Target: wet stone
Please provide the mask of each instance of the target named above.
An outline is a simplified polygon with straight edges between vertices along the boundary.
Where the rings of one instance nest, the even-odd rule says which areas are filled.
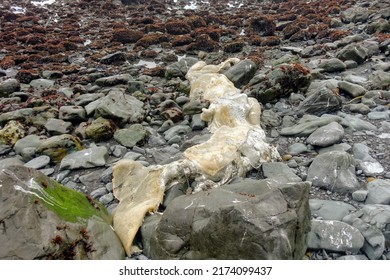
[[[344,135],[344,130],[342,126],[337,122],[332,122],[327,125],[321,127],[316,130],[307,138],[306,142],[314,146],[326,147],[340,142],[342,139]]]
[[[20,89],[20,84],[18,80],[14,79],[8,79],[4,81],[1,81],[0,79],[0,97],[7,97],[14,92],[19,91]]]
[[[59,118],[65,120],[73,122],[79,122],[84,121],[87,119],[86,114],[86,112],[84,108],[80,106],[61,106],[59,112]]]
[[[55,81],[46,79],[36,79],[31,81],[30,84],[33,88],[40,89],[46,89],[52,87],[55,83]]]
[[[368,190],[367,198],[365,203],[368,204],[381,204],[390,205],[390,180],[384,179],[377,179],[373,181],[372,181],[367,184],[367,192]]]
[[[44,155],[37,157],[31,160],[25,164],[23,165],[26,167],[37,169],[39,169],[43,168],[49,164],[50,162],[50,157],[46,156],[47,155]]]
[[[364,242],[364,238],[358,229],[343,222],[326,220],[325,221],[317,220],[311,220],[311,230],[308,234],[307,238],[308,248],[315,249],[322,249],[329,250],[337,252],[343,252],[348,251],[353,253],[357,253],[363,246]]]
[[[70,122],[66,122],[62,120],[59,119],[49,118],[45,125],[46,130],[52,135],[58,135],[68,133],[70,133],[72,128],[72,123]]]

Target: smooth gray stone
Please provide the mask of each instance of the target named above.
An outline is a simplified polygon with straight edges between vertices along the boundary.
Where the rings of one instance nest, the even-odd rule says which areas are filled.
[[[30,168],[39,169],[43,168],[49,164],[50,162],[50,157],[45,155],[43,155],[38,157],[37,157],[31,160],[25,164],[23,165],[26,167]]]
[[[335,91],[326,87],[322,87],[324,88],[320,88],[312,94],[310,95],[303,101],[301,103],[297,109],[297,115],[313,114],[320,116],[324,114],[329,113],[340,110],[342,107],[342,101],[339,95],[335,94]]]
[[[364,244],[361,250],[365,253],[368,258],[377,260],[381,257],[385,249],[385,238],[380,228],[378,228],[378,223],[376,224],[370,219],[373,215],[369,214],[374,206],[376,209],[376,206],[366,205],[363,209],[344,217],[343,221],[355,227],[360,230],[365,239]],[[387,223],[379,223],[382,225],[387,225],[389,220],[387,220]],[[390,216],[387,214],[388,218]]]
[[[192,130],[201,130],[205,128],[206,127],[206,123],[201,119],[200,114],[196,114],[192,116],[191,123],[190,127],[191,125]]]
[[[62,159],[59,170],[69,169],[71,170],[83,168],[92,168],[101,166],[105,165],[108,158],[108,151],[106,147],[102,146],[101,147],[97,147],[86,149],[69,154]]]
[[[336,260],[368,260],[368,258],[364,255],[346,255],[344,256],[340,257]]]
[[[302,143],[294,143],[288,147],[287,153],[293,155],[298,155],[302,153],[305,153],[310,151],[306,145]]]
[[[341,122],[340,123],[350,131],[354,132],[355,131],[376,131],[377,127],[369,122],[355,116],[350,115],[342,112],[338,112],[337,115],[343,118]]]
[[[114,139],[120,144],[128,148],[132,148],[133,147],[144,140],[147,134],[146,130],[145,130],[141,124],[133,124],[128,128],[120,129],[115,131],[114,135]]]
[[[114,197],[112,193],[107,193],[109,194],[106,194],[102,196],[99,198],[99,202],[100,202],[105,205],[106,205],[113,201],[114,199]]]
[[[35,148],[39,146],[42,140],[42,137],[37,135],[28,135],[23,138],[19,139],[15,144],[14,146],[14,150],[16,154],[21,154],[24,148]]]
[[[366,190],[360,190],[353,192],[352,195],[353,200],[360,202],[364,202],[366,200],[368,193],[368,191]]]
[[[345,70],[346,68],[346,66],[340,59],[336,58],[330,58],[332,59],[327,59],[322,61],[318,66],[318,67],[322,69],[322,72],[332,73],[335,72],[341,72]]]
[[[344,81],[340,81],[342,82],[339,82],[339,87],[341,91],[346,93],[352,96],[352,97],[356,97],[364,95],[366,92],[367,91],[363,86]]]
[[[242,86],[247,84],[253,77],[257,69],[257,68],[256,64],[252,61],[248,59],[245,59],[234,65],[226,71],[221,74],[223,74],[230,80],[232,81],[235,86],[235,87],[239,88]]]
[[[127,84],[127,82],[133,79],[131,75],[129,74],[120,74],[118,75],[110,76],[97,79],[95,82],[98,86],[104,87],[113,86],[120,84]]]
[[[343,118],[336,116],[323,116],[321,117],[305,115],[301,119],[298,124],[295,125],[291,127],[287,127],[283,128],[282,129],[280,133],[283,136],[307,136],[314,132],[315,130],[332,122],[341,122]]]
[[[351,193],[359,189],[360,185],[355,174],[355,163],[351,155],[342,151],[335,151],[321,154],[315,157],[308,170],[307,178],[306,180],[312,182],[313,186],[321,187],[330,191],[344,193]]]
[[[352,74],[348,74],[348,75],[344,77],[344,80],[351,83],[355,84],[362,85],[362,86],[367,84],[368,80],[367,78],[363,76],[359,76]]]
[[[358,253],[363,246],[364,242],[364,238],[358,229],[344,222],[333,220],[311,220],[311,229],[307,237],[307,242],[308,248],[313,249],[323,249],[338,252],[347,252]]]
[[[384,169],[382,165],[376,160],[370,156],[370,148],[367,146],[361,143],[356,143],[353,147],[353,154],[355,158],[357,165],[358,168],[361,169],[366,176],[375,176],[384,172]]]
[[[31,81],[30,84],[33,88],[40,89],[46,89],[52,87],[55,83],[55,81],[46,79],[36,79]]]
[[[0,97],[7,97],[11,94],[15,92],[20,90],[20,84],[18,80],[12,78],[4,81],[0,81]]]
[[[70,122],[66,122],[62,120],[53,118],[49,118],[46,123],[45,126],[46,130],[53,135],[58,135],[63,134],[70,133],[72,128],[72,123]]]
[[[61,106],[59,110],[59,117],[60,119],[74,122],[79,122],[87,120],[86,112],[84,108],[81,106]]]
[[[102,196],[106,194],[107,194],[107,189],[105,187],[101,187],[97,189],[90,193],[90,196],[94,199],[100,198]]]
[[[180,125],[176,125],[170,128],[166,131],[164,132],[164,136],[165,140],[169,141],[172,138],[176,136],[181,136],[186,135],[190,132],[192,131],[191,127],[187,125],[182,125],[178,124]]]
[[[360,103],[356,104],[347,104],[343,106],[343,109],[349,111],[353,113],[367,114],[371,111],[369,107],[367,105]]]
[[[384,111],[382,112],[371,112],[367,114],[367,117],[371,120],[390,120],[390,111]]]
[[[321,127],[314,131],[306,140],[306,142],[314,146],[325,147],[338,143],[341,141],[344,135],[344,130],[342,126],[337,122],[332,122],[327,125]]]
[[[171,79],[175,77],[185,78],[185,76],[187,73],[190,67],[199,61],[195,58],[189,57],[185,57],[179,61],[167,66],[166,69],[165,76],[167,79]]]
[[[298,182],[302,181],[300,177],[294,174],[292,170],[286,164],[277,162],[266,162],[262,164],[262,168],[263,174],[266,179],[270,179],[278,183]]]
[[[25,164],[22,160],[20,156],[16,156],[16,157],[7,158],[0,160],[0,169],[6,168],[6,167],[15,165],[19,166],[23,166]]]
[[[367,198],[365,202],[367,204],[379,204],[390,205],[390,180],[386,179],[377,179],[373,181],[372,181],[367,184],[367,189],[368,193]]]
[[[336,144],[323,148],[319,149],[318,152],[320,154],[327,153],[325,152],[340,151],[349,152],[352,148],[353,147],[346,143],[342,143],[340,144]]]
[[[356,208],[349,204],[343,202],[337,201],[326,200],[314,199],[309,199],[309,203],[311,212],[311,214],[321,218],[325,220],[335,220],[342,221],[343,218],[352,212],[356,211]]]

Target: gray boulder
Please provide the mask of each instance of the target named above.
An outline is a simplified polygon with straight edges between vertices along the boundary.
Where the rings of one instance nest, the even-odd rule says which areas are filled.
[[[323,153],[314,158],[314,159],[308,170],[307,181],[311,181],[314,186],[320,187],[331,191],[343,193],[351,193],[359,189],[360,185],[355,174],[355,164],[351,155],[343,151],[335,151],[331,152]]]
[[[358,229],[344,222],[339,221],[325,220],[311,220],[311,229],[307,237],[307,244],[308,248],[313,249],[323,249],[338,252],[347,252],[357,253],[363,246],[364,242],[364,238]]]
[[[0,235],[0,259],[18,259],[22,260],[45,259],[123,259],[125,255],[120,241],[111,227],[111,218],[103,206],[82,194],[61,185],[38,171],[24,167],[6,167],[0,171],[0,196],[2,200],[0,211],[1,228],[4,229]]]
[[[261,167],[265,178],[272,180],[278,183],[298,182],[302,181],[300,177],[294,174],[292,170],[286,164],[279,162],[264,162]]]
[[[302,259],[306,249],[306,234],[308,230],[310,213],[309,214],[308,197],[310,184],[306,182],[279,184],[269,180],[259,180],[243,179],[229,185],[195,194],[177,197],[168,205],[150,238],[150,258],[155,259],[285,259]]]

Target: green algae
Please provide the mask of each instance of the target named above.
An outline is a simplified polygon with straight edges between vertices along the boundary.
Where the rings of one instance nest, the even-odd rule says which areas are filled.
[[[68,188],[42,174],[42,176],[37,176],[31,179],[28,183],[30,189],[34,194],[34,203],[40,203],[56,214],[62,219],[66,221],[73,222],[79,221],[81,219],[88,219],[94,216],[100,217],[111,225],[111,217],[103,205],[95,201],[91,198],[77,191]]]

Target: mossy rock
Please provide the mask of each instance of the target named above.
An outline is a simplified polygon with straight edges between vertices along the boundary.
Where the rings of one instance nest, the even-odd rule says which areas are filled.
[[[0,130],[0,144],[14,145],[18,140],[24,137],[26,133],[24,128],[22,124],[19,122],[14,120],[10,120],[4,127],[4,128]]]
[[[0,210],[0,220],[5,229],[0,236],[0,259],[123,259],[125,255],[123,247],[119,239],[111,227],[112,219],[104,206],[85,195],[62,185],[38,171],[33,169],[21,166],[11,166],[0,170],[0,196],[2,200],[2,206]]]
[[[68,154],[73,152],[82,150],[83,147],[79,139],[69,134],[62,134],[64,135],[54,136],[49,138],[45,140],[38,146],[36,150],[37,154],[43,154],[49,156],[54,163],[58,163]]]

